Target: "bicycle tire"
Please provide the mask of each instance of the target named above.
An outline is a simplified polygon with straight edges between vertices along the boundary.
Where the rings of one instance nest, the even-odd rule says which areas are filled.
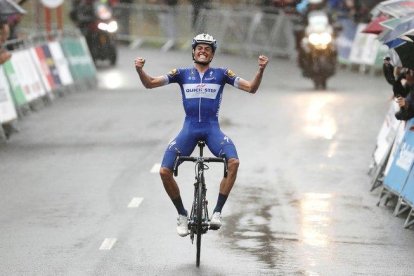
[[[202,184],[203,183],[199,182],[197,188],[197,195],[196,214],[197,222],[196,226],[197,232],[197,238],[196,245],[197,249],[196,258],[196,265],[198,268],[200,264],[201,248],[202,228],[202,219],[203,195]]]

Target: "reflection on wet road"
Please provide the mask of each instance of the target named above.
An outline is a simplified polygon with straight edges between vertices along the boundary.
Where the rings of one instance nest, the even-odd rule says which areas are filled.
[[[313,138],[323,138],[328,140],[332,140],[337,131],[337,125],[336,120],[331,111],[332,106],[336,106],[337,99],[333,94],[327,95],[318,95],[318,94],[313,97],[303,104],[305,105],[305,112],[303,113],[305,116],[305,123],[304,130],[306,134]]]
[[[283,235],[281,239],[276,233],[273,233],[271,226],[272,216],[271,209],[279,203],[271,201],[266,204],[262,201],[264,199],[259,191],[253,188],[252,191],[247,191],[245,194],[246,196],[239,206],[243,206],[243,211],[232,216],[226,218],[226,227],[223,228],[223,235],[229,238],[231,242],[229,244],[231,248],[249,252],[253,255],[259,257],[260,261],[268,265],[270,269],[274,269],[281,266],[280,265],[284,256],[282,247],[280,249],[278,240],[284,240]]]
[[[330,266],[332,257],[339,258],[343,256],[334,256],[335,252],[340,248],[349,254],[348,258],[352,258],[352,251],[354,247],[358,248],[362,245],[369,246],[384,245],[383,241],[371,236],[364,230],[351,234],[353,230],[353,223],[358,221],[363,217],[369,217],[372,213],[372,207],[361,206],[359,197],[337,199],[334,195],[327,193],[305,193],[300,195],[286,194],[279,196],[265,189],[249,188],[244,188],[244,197],[237,196],[239,205],[244,207],[239,212],[225,218],[225,226],[220,234],[225,238],[227,246],[243,254],[247,252],[257,258],[259,262],[264,264],[270,272],[275,273],[279,272],[283,275],[332,275],[328,272],[334,272]],[[353,218],[345,218],[343,223],[337,216],[343,214],[343,209],[354,208],[360,212],[360,216]],[[326,269],[327,274],[315,273]],[[335,200],[339,201],[334,204]]]
[[[99,76],[98,74],[98,86],[104,89],[114,90],[119,89],[123,86],[126,81],[123,74],[118,70],[113,69],[108,67],[105,71],[101,69]]]
[[[364,186],[365,172],[362,164],[366,164],[365,159],[369,159],[369,153],[364,157],[360,153],[370,151],[354,143],[364,139],[362,131],[367,129],[359,118],[363,117],[364,108],[355,108],[353,96],[333,91],[313,92],[291,94],[283,98],[283,107],[269,105],[269,109],[261,111],[276,119],[266,127],[260,128],[261,120],[257,125],[238,123],[237,128],[231,125],[225,125],[229,129],[237,129],[241,133],[238,138],[244,137],[249,145],[247,157],[241,161],[243,167],[236,183],[237,191],[231,194],[232,214],[224,216],[224,226],[220,233],[229,248],[241,254],[249,254],[257,258],[258,263],[266,267],[263,272],[272,275],[360,275],[372,275],[380,272],[387,276],[392,269],[382,264],[386,262],[398,262],[397,255],[387,254],[387,258],[382,255],[384,247],[398,251],[402,243],[398,238],[392,239],[388,232],[386,222],[382,219],[377,219],[382,211],[375,207],[375,197],[371,197]],[[252,132],[260,142],[251,144]],[[267,95],[266,103],[272,102],[272,95]],[[253,161],[245,159],[252,158],[252,151],[258,158]],[[285,115],[287,109],[292,113]]]
[[[326,247],[328,244],[328,228],[332,220],[331,218],[332,214],[330,213],[332,210],[331,201],[332,195],[328,194],[306,193],[300,203],[301,230],[302,239],[304,243],[311,246],[322,247]]]

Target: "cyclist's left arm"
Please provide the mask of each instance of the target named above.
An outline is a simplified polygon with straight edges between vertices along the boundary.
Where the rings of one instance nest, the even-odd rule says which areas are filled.
[[[260,55],[258,59],[258,62],[259,68],[254,77],[251,81],[246,80],[242,78],[239,78],[238,83],[238,88],[242,90],[253,94],[256,93],[260,85],[264,71],[266,67],[268,62],[268,58],[264,55]]]

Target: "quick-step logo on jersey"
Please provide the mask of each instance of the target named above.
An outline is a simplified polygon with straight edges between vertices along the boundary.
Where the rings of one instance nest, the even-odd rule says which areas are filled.
[[[183,84],[183,88],[185,96],[186,99],[201,98],[216,99],[218,93],[221,86],[220,84],[206,83],[197,83],[195,84]]]

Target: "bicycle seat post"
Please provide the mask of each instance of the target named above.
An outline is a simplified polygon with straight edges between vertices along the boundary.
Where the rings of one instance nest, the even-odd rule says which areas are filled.
[[[200,140],[199,142],[198,140],[198,145],[200,149],[200,157],[203,157],[203,149],[205,145],[205,142]]]

